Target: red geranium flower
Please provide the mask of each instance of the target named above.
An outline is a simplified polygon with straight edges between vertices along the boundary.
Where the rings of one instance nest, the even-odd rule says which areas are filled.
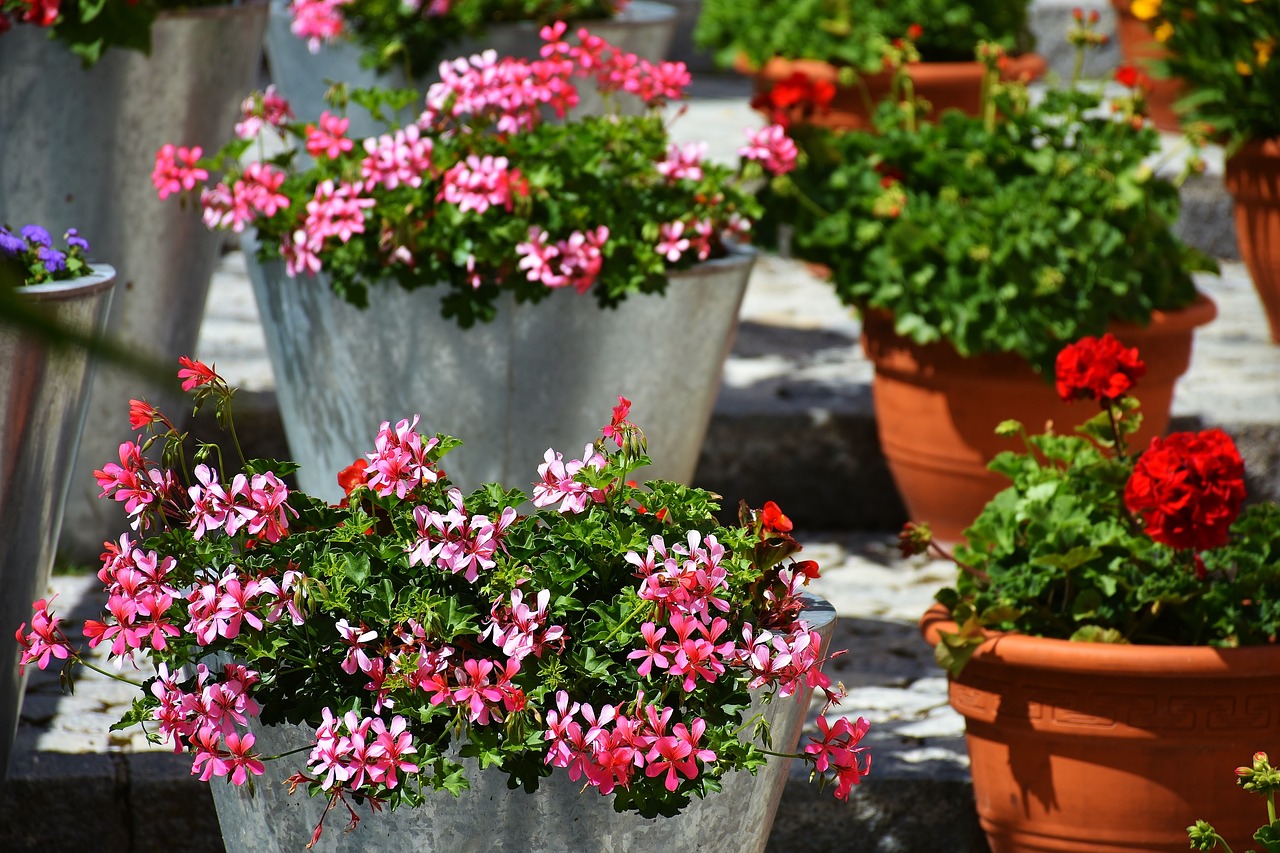
[[[1232,439],[1223,431],[1215,428],[1197,433],[1175,433],[1163,439],[1154,437],[1148,450],[1139,457],[1125,489],[1124,499],[1129,511],[1141,517],[1147,534],[1153,539],[1176,549],[1204,550],[1219,547],[1227,541],[1230,526],[1237,518],[1245,495],[1243,461]]]
[[[1137,348],[1127,348],[1108,332],[1099,338],[1086,337],[1066,347],[1058,354],[1055,369],[1057,391],[1064,402],[1079,399],[1114,400],[1122,396],[1134,387],[1135,381],[1146,373],[1146,364],[1140,360]]]
[[[829,80],[813,80],[798,70],[786,78],[777,82],[766,94],[756,96],[751,103],[752,108],[768,113],[772,121],[784,127],[789,127],[795,115],[806,116],[814,111],[827,112],[837,90]]]
[[[219,378],[215,371],[210,367],[199,361],[181,355],[179,362],[182,368],[178,372],[178,378],[182,380],[182,391],[189,391],[197,387],[214,384]]]
[[[345,495],[349,495],[356,487],[364,484],[366,479],[367,461],[361,457],[337,474],[337,480]]]
[[[772,501],[767,501],[761,511],[763,525],[766,530],[782,533],[788,533],[794,528],[788,516],[784,515],[777,504]]]
[[[1150,81],[1146,74],[1138,70],[1135,66],[1128,64],[1117,67],[1114,73],[1114,79],[1122,85],[1132,89],[1137,88],[1148,89]]]

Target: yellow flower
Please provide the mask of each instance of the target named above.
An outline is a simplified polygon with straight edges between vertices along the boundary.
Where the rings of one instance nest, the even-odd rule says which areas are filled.
[[[1235,68],[1238,74],[1242,76],[1251,76],[1253,72],[1252,68],[1249,64],[1242,60],[1237,60],[1235,64]]]
[[[1133,0],[1131,6],[1131,11],[1135,17],[1141,20],[1149,20],[1155,17],[1160,11],[1162,0]]]
[[[1270,61],[1275,45],[1275,39],[1269,39],[1265,40],[1255,40],[1253,44],[1257,57],[1257,64],[1259,68],[1265,67]]]
[[[1174,35],[1174,29],[1171,23],[1165,21],[1158,25],[1153,34],[1155,39],[1160,42],[1166,42]]]

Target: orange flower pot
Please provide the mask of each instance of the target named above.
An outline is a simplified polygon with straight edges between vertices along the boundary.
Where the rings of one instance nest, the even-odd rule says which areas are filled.
[[[1280,343],[1280,139],[1249,142],[1226,162],[1225,185],[1235,199],[1234,214],[1237,240],[1241,255],[1266,311],[1273,343]]]
[[[891,70],[861,75],[863,87],[840,85],[838,66],[819,60],[773,58],[760,69],[754,69],[741,55],[735,65],[737,72],[752,75],[757,95],[766,94],[779,82],[799,73],[814,81],[827,82],[835,86],[835,95],[827,112],[819,111],[796,119],[835,130],[866,129],[870,126],[870,109],[888,96],[892,78]],[[984,66],[976,62],[924,62],[907,64],[907,70],[917,94],[931,104],[930,118],[947,109],[958,109],[970,115],[978,115]],[[1047,61],[1039,54],[1029,53],[1011,58],[1002,76],[1006,80],[1023,79],[1032,80],[1041,77],[1047,69]]]
[[[1021,421],[1031,433],[1040,432],[1047,422],[1068,433],[1097,411],[1085,402],[1062,403],[1053,387],[1018,356],[1007,354],[986,354],[964,359],[947,343],[919,345],[897,334],[887,312],[864,312],[862,344],[874,365],[873,398],[880,444],[911,520],[928,523],[939,540],[955,542],[993,496],[1008,485],[1008,480],[985,467],[1000,450],[1023,450],[1019,441],[994,435],[996,426],[1007,418]],[[1181,310],[1155,313],[1149,327],[1115,323],[1110,329],[1125,345],[1138,347],[1148,369],[1137,390],[1144,417],[1142,430],[1131,440],[1140,447],[1167,429],[1176,379],[1189,368],[1194,328],[1212,321],[1217,307],[1203,294],[1191,306]]]
[[[1239,790],[1233,769],[1248,764],[1254,752],[1273,745],[1280,728],[1280,645],[1230,649],[1080,643],[1010,634],[991,634],[949,688],[950,704],[964,716],[977,812],[993,853],[1187,851],[1186,827],[1201,819],[1211,822],[1236,850],[1242,849],[1266,814],[1258,796]],[[947,609],[937,604],[921,620],[922,634],[935,646],[939,631],[956,631]]]
[[[1155,76],[1154,64],[1166,56],[1167,52],[1159,42],[1155,40],[1147,23],[1134,16],[1131,10],[1131,0],[1111,0],[1116,13],[1116,34],[1123,62],[1137,68],[1150,78],[1150,89],[1147,94],[1148,113],[1155,126],[1162,131],[1181,132],[1181,122],[1172,105],[1185,94],[1182,83],[1176,79],[1159,78]]]

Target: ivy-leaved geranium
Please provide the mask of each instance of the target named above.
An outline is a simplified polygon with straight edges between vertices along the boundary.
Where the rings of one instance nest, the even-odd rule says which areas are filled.
[[[109,48],[124,48],[149,53],[151,45],[151,28],[159,12],[205,7],[233,5],[231,0],[0,0],[0,50],[6,32],[14,27],[33,26],[46,29],[52,37],[64,42],[73,53],[82,58],[86,66],[96,63]]]
[[[1071,343],[1057,357],[1058,390],[1062,399],[1095,402],[1100,411],[1070,435],[1027,435],[1020,423],[1009,422],[1000,427],[1009,437],[1022,439],[1026,450],[1002,452],[989,466],[1012,482],[985,507],[951,555],[931,540],[926,525],[909,525],[901,540],[907,553],[934,549],[954,559],[960,568],[956,585],[936,597],[951,610],[960,631],[944,636],[938,647],[940,661],[957,672],[988,631],[1010,631],[1036,636],[1090,642],[1232,647],[1274,643],[1280,628],[1280,507],[1268,502],[1245,507],[1244,463],[1231,437],[1217,428],[1153,438],[1147,448],[1130,448],[1126,440],[1141,424],[1137,401],[1130,393],[1146,370],[1138,352],[1107,335]]]
[[[796,170],[772,183],[762,195],[761,241],[775,245],[785,233],[794,256],[826,267],[839,298],[858,309],[891,312],[897,332],[922,344],[946,340],[963,356],[994,351],[1015,353],[1049,377],[1057,350],[1081,336],[1102,334],[1114,320],[1146,325],[1154,311],[1186,307],[1197,297],[1191,272],[1217,268],[1211,259],[1181,242],[1172,229],[1179,210],[1178,181],[1163,177],[1149,160],[1160,151],[1159,134],[1143,120],[1141,91],[1133,89],[1107,109],[1100,94],[1077,87],[1049,90],[1033,104],[1023,83],[999,81],[1000,48],[983,46],[988,69],[982,115],[946,111],[935,121],[922,121],[899,72],[896,93],[878,109],[874,132],[834,132],[799,122],[789,130],[803,152]],[[1191,156],[1189,169],[1202,162]]]
[[[739,525],[719,525],[713,494],[671,482],[630,483],[630,472],[648,463],[645,440],[621,397],[610,422],[576,460],[548,449],[528,495],[492,483],[463,496],[441,468],[457,439],[420,431],[418,417],[380,425],[369,453],[337,475],[347,496],[336,506],[287,488],[291,464],[254,460],[233,469],[217,446],[202,445],[187,464],[183,437],[166,417],[144,401],[130,402],[130,422],[141,434],[96,474],[105,498],[124,504],[133,529],[107,545],[99,575],[107,598],[103,616],[84,625],[90,646],[109,645],[111,659],[156,666],[121,725],[137,724],[192,757],[194,774],[242,786],[263,773],[266,760],[290,761],[293,785],[336,804],[416,807],[432,789],[461,793],[468,786],[459,757],[480,757],[480,772],[506,773],[513,788],[536,789],[540,779],[559,772],[613,799],[616,808],[649,816],[677,814],[693,798],[715,793],[724,774],[758,769],[776,749],[749,710],[754,693],[769,701],[803,701],[817,687],[833,702],[841,695],[822,672],[822,637],[807,624],[803,586],[819,572],[816,563],[793,559],[800,548],[777,505],[741,510]],[[866,721],[825,721],[799,756],[835,778],[835,796],[844,798],[870,767],[861,739]],[[115,678],[118,674],[82,659],[43,600],[18,632],[23,664],[82,663]],[[179,377],[200,405],[211,400],[234,438],[230,387],[206,364],[183,358]],[[315,731],[312,751],[265,757],[254,748],[260,725],[301,724]],[[143,454],[155,442],[162,442],[161,464]]]
[[[776,126],[746,133],[738,170],[705,160],[705,145],[672,143],[658,108],[681,97],[690,77],[683,63],[652,64],[581,30],[575,44],[566,41],[563,22],[543,29],[543,58],[533,61],[482,54],[444,67],[442,81],[430,87],[422,116],[413,124],[362,140],[347,138],[348,119],[326,112],[311,124],[292,121],[289,105],[271,92],[249,98],[237,138],[213,158],[202,159],[202,150],[167,145],[159,152],[153,179],[162,198],[199,189],[206,224],[237,231],[256,227],[263,260],[284,258],[289,276],[325,274],[336,291],[357,305],[366,305],[368,285],[388,278],[408,289],[434,285],[447,288],[442,310],[464,326],[494,317],[498,296],[509,291],[520,301],[537,301],[561,286],[594,293],[601,305],[612,306],[631,294],[662,293],[669,271],[727,254],[727,245],[748,231],[760,208],[744,183],[769,171],[780,174],[794,165],[795,146]],[[575,78],[591,78],[608,99],[620,91],[636,95],[651,108],[642,116],[588,116],[560,122],[546,120],[548,112],[562,117],[577,101]],[[240,160],[264,128],[273,128],[297,147],[242,165]],[[364,103],[384,106],[394,95],[369,91]],[[205,186],[210,170],[228,169],[218,183]]]
[[[1176,107],[1190,120],[1209,124],[1215,137],[1236,145],[1251,140],[1265,140],[1280,136],[1280,0],[1135,0],[1131,6],[1135,16],[1147,22],[1156,40],[1167,50],[1162,70],[1185,83],[1187,94]]]
[[[384,71],[394,67],[406,69],[410,80],[434,70],[440,59],[465,38],[481,39],[490,25],[527,20],[543,26],[558,20],[581,21],[613,17],[625,9],[630,0],[293,0],[289,4],[294,35],[307,40],[313,51],[336,39],[349,39],[362,49],[362,65]]]
[[[1033,47],[1027,26],[1028,0],[968,0],[959,3],[946,0],[906,0],[889,4],[878,0],[761,0],[745,3],[734,0],[704,0],[694,35],[700,45],[716,52],[717,61],[728,68],[742,57],[758,68],[773,57],[821,60],[865,72],[881,71],[885,49],[895,40],[905,38],[913,26],[924,29],[918,41],[919,56],[926,61],[971,61],[976,47],[981,41],[997,42],[1018,53]]]

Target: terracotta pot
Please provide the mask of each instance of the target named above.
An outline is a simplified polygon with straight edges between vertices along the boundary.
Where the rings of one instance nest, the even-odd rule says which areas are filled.
[[[760,70],[753,69],[745,57],[739,57],[734,69],[753,77],[756,94],[761,95],[771,90],[773,86],[799,72],[813,80],[830,82],[836,86],[836,93],[828,112],[795,118],[812,124],[837,130],[866,129],[870,124],[871,109],[889,94],[892,75],[890,71],[861,75],[864,87],[839,85],[839,67],[820,60],[791,60],[780,58],[771,59]],[[907,69],[917,94],[932,105],[931,118],[946,109],[959,109],[972,116],[979,112],[984,68],[979,62],[922,62],[908,64]],[[1047,61],[1039,54],[1029,53],[1012,58],[1002,77],[1007,80],[1040,78],[1047,69]]]
[[[1234,214],[1237,239],[1241,255],[1266,310],[1273,342],[1280,343],[1280,139],[1249,142],[1229,159],[1226,164],[1225,183],[1235,200]]]
[[[1131,851],[1186,851],[1188,844],[1185,828],[1199,818],[1209,821],[1238,850],[1266,815],[1257,796],[1239,790],[1232,771],[1273,740],[1280,729],[1280,645],[1231,649],[1094,644],[1008,634],[992,635],[978,650],[948,691],[951,705],[964,716],[977,811],[993,853],[1032,851]],[[925,639],[936,646],[939,631],[957,630],[945,608],[935,604],[920,622]]]
[[[1155,40],[1147,23],[1134,16],[1131,10],[1131,0],[1111,0],[1116,13],[1116,32],[1123,63],[1138,68],[1151,79],[1150,90],[1147,95],[1148,112],[1157,129],[1170,132],[1181,132],[1181,123],[1172,105],[1186,93],[1180,80],[1157,77],[1154,64],[1167,56],[1167,52],[1160,43]]]
[[[1021,449],[1016,440],[995,436],[996,425],[1009,418],[1021,421],[1030,432],[1039,432],[1050,420],[1066,433],[1096,412],[1087,402],[1062,403],[1053,387],[1017,355],[986,354],[964,359],[947,342],[920,346],[894,332],[892,317],[885,312],[865,312],[862,343],[875,368],[873,395],[879,440],[898,489],[911,519],[929,523],[937,538],[954,543],[992,497],[1009,484],[1005,478],[986,469],[987,464],[999,451]],[[1155,313],[1149,327],[1115,323],[1110,330],[1125,344],[1138,347],[1148,368],[1139,389],[1144,417],[1143,428],[1133,440],[1137,447],[1164,433],[1168,423],[1175,383],[1190,365],[1193,330],[1216,317],[1216,306],[1202,294],[1190,307],[1176,311]]]

